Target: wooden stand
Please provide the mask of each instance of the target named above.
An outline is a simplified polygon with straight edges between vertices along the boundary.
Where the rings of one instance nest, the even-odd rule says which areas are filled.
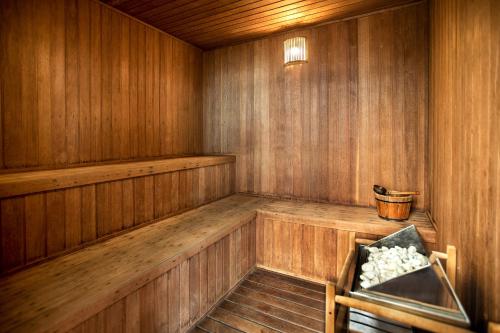
[[[350,307],[365,311],[418,328],[433,332],[450,332],[455,333],[472,331],[460,327],[427,318],[366,301],[348,297],[348,279],[349,273],[355,267],[353,266],[356,250],[356,244],[368,244],[374,242],[371,240],[355,239],[353,234],[349,253],[345,261],[337,283],[328,283],[326,291],[326,312],[325,333],[341,332],[346,330],[345,317],[347,308]],[[431,263],[437,258],[446,260],[446,271],[452,287],[455,287],[456,275],[456,247],[449,245],[447,247],[447,253],[433,251],[430,257]]]

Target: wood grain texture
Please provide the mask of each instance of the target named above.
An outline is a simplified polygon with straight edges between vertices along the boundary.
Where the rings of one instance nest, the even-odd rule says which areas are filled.
[[[315,226],[332,228],[347,231],[354,231],[361,234],[357,237],[363,237],[363,234],[387,235],[410,225],[415,225],[419,233],[425,242],[436,243],[436,232],[429,219],[425,213],[419,212],[413,212],[407,221],[391,221],[380,218],[374,208],[310,202],[295,201],[272,199],[268,199],[267,203],[258,209],[261,216],[270,218],[274,218],[278,217],[283,220],[305,223]]]
[[[212,311],[197,326],[209,332],[227,332],[231,333],[242,332],[324,332],[324,311],[310,306],[312,301],[320,308],[324,308],[325,296],[325,286],[259,269],[246,276],[244,281],[233,291]]]
[[[208,1],[204,0],[190,1],[183,0],[167,1],[128,1],[102,0],[102,1],[162,30],[205,49],[230,44],[260,37],[271,33],[337,19],[341,19],[382,9],[414,2],[413,0],[381,0],[363,1],[357,0],[351,1],[327,0],[311,1],[307,0],[297,1],[284,0],[278,1],[265,0],[255,1],[244,0],[234,1]]]
[[[394,232],[384,228],[378,223],[371,228],[365,218],[357,217],[353,209],[349,217],[353,223],[344,224],[328,223],[323,224],[316,222],[314,215],[282,215],[278,214],[274,215],[265,212],[258,214],[256,227],[257,243],[257,266],[285,274],[307,279],[321,283],[325,283],[335,281],[339,278],[343,264],[349,252],[351,246],[349,233],[354,232],[359,237],[376,240]],[[435,233],[431,226],[426,227],[421,223],[418,229],[421,235],[426,234],[426,247],[434,249]],[[359,230],[369,231],[371,233],[359,232]],[[354,225],[358,224],[359,228]]]
[[[419,190],[422,194],[416,198],[415,206],[420,209],[427,208],[427,75],[427,3],[419,3],[414,5],[310,29],[300,30],[235,46],[221,48],[204,53],[203,61],[204,93],[204,152],[230,153],[237,156],[237,191],[359,205],[375,205],[371,185],[378,183],[400,190]],[[306,36],[310,58],[308,63],[284,67],[282,49],[284,39],[295,36]]]
[[[138,317],[120,320],[119,324],[125,326],[129,321],[138,324],[146,331],[159,331],[158,326],[184,331],[203,314],[200,309],[207,310],[255,265],[255,206],[263,203],[262,199],[236,196],[210,204],[141,228],[73,253],[0,279],[0,294],[2,298],[0,305],[0,327],[2,331],[19,332],[65,331],[105,310],[131,294],[134,299],[125,302]],[[213,297],[207,297],[215,280],[219,287]],[[106,325],[115,324],[116,318],[105,319]],[[169,323],[165,324],[165,312],[158,310],[167,308]],[[220,269],[212,269],[213,262],[220,263]],[[165,287],[164,275],[169,271]],[[163,303],[166,298],[171,306]],[[201,264],[206,258],[208,264]],[[150,296],[156,294],[160,299]]]
[[[72,180],[67,183],[75,187],[1,199],[0,233],[1,247],[0,273],[16,270],[55,256],[77,250],[92,243],[112,237],[146,224],[151,223],[224,197],[234,193],[234,162],[204,166],[196,162],[194,168],[186,170],[182,167],[175,171],[165,173],[169,168],[156,168],[152,165],[138,168],[134,178],[113,177],[121,174],[127,177],[133,176],[131,169],[118,167],[118,172],[105,172],[101,175],[112,176],[105,182],[81,186],[81,181],[90,179],[98,174],[87,173],[87,177],[80,178],[77,174],[72,174],[71,169],[42,172],[51,174],[52,178],[37,177],[38,172],[34,172],[25,185],[37,179],[43,182],[48,179],[61,180],[61,173],[69,173]],[[34,186],[24,186],[29,190],[36,190]],[[210,174],[210,178],[201,175]]]
[[[181,154],[201,153],[202,145],[201,76],[202,55],[199,49],[137,21],[95,1],[85,0],[24,1],[2,1],[0,7],[1,28],[0,35],[3,50],[7,50],[0,59],[0,85],[2,93],[1,107],[2,119],[0,168],[49,167],[95,162]]]
[[[500,3],[496,1],[445,1],[431,1],[430,126],[430,180],[431,188],[430,211],[437,225],[439,250],[445,251],[448,244],[457,247],[457,272],[456,281],[458,293],[477,329],[486,331],[486,321],[500,321],[500,278],[498,272],[500,261],[498,254],[500,250],[500,138],[498,129],[500,125],[500,97],[498,92],[500,55]]]
[[[186,157],[148,160],[100,165],[60,169],[53,169],[46,171],[29,171],[14,173],[8,173],[0,174],[0,198],[4,198],[53,190],[107,182],[137,177],[164,173],[219,165],[229,163],[234,163],[236,157],[232,156],[192,156]]]
[[[377,219],[374,209],[285,201],[245,195],[232,196],[128,233],[0,279],[0,295],[7,301],[0,303],[0,326],[10,331],[32,331],[42,327],[49,330],[55,326],[68,328],[105,309],[170,270],[167,280],[168,302],[177,305],[168,307],[169,326],[174,330],[191,325],[199,315],[209,309],[208,304],[213,304],[251,268],[264,257],[275,263],[285,262],[292,269],[306,268],[311,276],[336,275],[338,257],[346,256],[345,247],[349,228],[363,228],[374,234],[358,234],[364,238],[374,238],[391,230],[399,230],[404,224]],[[301,289],[296,287],[286,300],[293,302],[301,300],[324,313],[324,302],[303,295]],[[256,277],[246,286],[258,293],[272,293],[274,289],[261,283],[267,278]],[[431,232],[422,232],[432,227],[429,222],[416,215],[415,222],[419,231],[432,238]],[[11,201],[2,205],[2,214],[21,209],[19,203]],[[294,224],[301,224],[303,249],[296,244],[301,241],[293,228]],[[272,223],[263,224],[268,227],[265,231],[259,221],[264,214],[271,216]],[[58,194],[51,199],[55,208],[64,200],[65,196]],[[131,299],[134,314],[144,306]],[[137,323],[137,318],[131,317],[122,323]],[[294,246],[293,252],[275,251]],[[11,257],[13,261],[23,257],[23,252]],[[285,234],[283,238],[273,236],[275,231]],[[270,232],[270,237],[262,238],[261,232]],[[191,269],[197,271],[199,266],[200,274],[191,275]],[[300,256],[300,266],[296,266],[296,259]],[[292,210],[294,214],[279,213]],[[60,238],[64,245],[65,233]],[[180,264],[189,257],[189,263]],[[331,251],[319,253],[318,249]],[[15,232],[15,224],[9,226]],[[154,306],[148,303],[144,308]],[[3,209],[8,204],[10,209]]]
[[[205,315],[206,311],[215,305],[255,264],[249,261],[249,253],[255,252],[255,244],[250,248],[249,238],[244,239],[239,236],[243,229],[249,229],[255,234],[255,222],[250,222],[230,233],[225,237],[210,246],[215,246],[228,240],[234,244],[234,251],[221,253],[223,257],[217,257],[216,260],[225,260],[232,263],[221,277],[216,276],[213,271],[209,271],[205,261],[207,257],[207,248],[205,248],[158,277],[147,283],[125,297],[79,324],[68,332],[74,333],[123,332],[184,332]],[[210,300],[205,296],[208,290],[208,283],[218,278],[223,278],[231,280],[231,284],[226,287],[216,299]],[[186,308],[186,321],[182,321],[179,314],[182,308]],[[112,330],[108,329],[112,325],[119,325]],[[187,299],[181,299],[185,293]],[[246,253],[244,257],[238,253]],[[245,237],[251,237],[248,232]],[[95,326],[96,321],[101,325]],[[113,311],[116,307],[120,310]]]

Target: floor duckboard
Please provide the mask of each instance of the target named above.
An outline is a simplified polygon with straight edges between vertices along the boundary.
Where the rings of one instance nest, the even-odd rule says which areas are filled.
[[[247,276],[243,282],[231,293],[193,329],[193,332],[226,333],[246,332],[319,333],[324,332],[325,287],[321,285],[284,275],[259,269]]]

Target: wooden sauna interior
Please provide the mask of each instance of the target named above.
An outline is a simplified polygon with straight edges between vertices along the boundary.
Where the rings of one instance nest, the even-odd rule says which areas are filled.
[[[0,0],[0,332],[324,332],[325,283],[338,281],[353,238],[376,240],[414,223],[429,250],[445,251],[449,244],[457,249],[456,290],[475,331],[486,332],[489,322],[500,322],[500,0],[241,0],[237,1],[175,0]],[[409,221],[395,222],[378,218],[372,186],[416,192]],[[308,62],[284,66],[284,40],[305,36]],[[289,298],[272,294],[283,284]],[[245,317],[261,317],[260,324]]]

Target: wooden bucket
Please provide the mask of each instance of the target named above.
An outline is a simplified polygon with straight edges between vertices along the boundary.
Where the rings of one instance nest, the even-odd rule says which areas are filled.
[[[382,218],[394,220],[408,220],[411,208],[412,199],[412,195],[381,195],[377,193],[374,193],[375,195],[378,214]]]

